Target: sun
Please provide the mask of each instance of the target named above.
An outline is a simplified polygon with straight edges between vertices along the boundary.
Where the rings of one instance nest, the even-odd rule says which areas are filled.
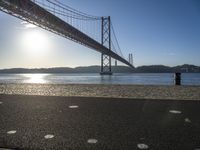
[[[42,32],[38,30],[33,30],[25,32],[22,38],[22,43],[24,47],[25,50],[32,55],[42,55],[46,53],[47,51],[49,46],[48,41],[48,37]]]

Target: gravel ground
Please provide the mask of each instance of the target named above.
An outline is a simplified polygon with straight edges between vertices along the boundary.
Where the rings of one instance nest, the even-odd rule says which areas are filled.
[[[84,84],[69,84],[65,85],[47,84],[0,84],[0,94],[6,94],[29,95],[33,95],[56,96],[70,96],[93,97],[100,97],[123,98],[128,98],[149,99],[170,99],[193,100],[200,100],[200,86],[170,86],[136,85],[106,85]]]

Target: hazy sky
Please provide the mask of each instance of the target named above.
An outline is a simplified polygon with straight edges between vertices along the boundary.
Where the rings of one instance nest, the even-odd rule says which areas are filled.
[[[117,35],[120,46],[123,52],[124,56],[128,57],[128,53],[133,53],[135,66],[158,64],[173,66],[187,63],[190,64],[200,65],[200,0],[62,0],[62,2],[78,10],[97,16],[106,16],[110,15]],[[0,68],[27,67],[31,68],[50,67],[72,67],[79,66],[100,65],[100,53],[75,43],[39,28],[33,28],[24,23],[20,20],[4,13],[0,11],[0,25],[1,29],[0,34]]]

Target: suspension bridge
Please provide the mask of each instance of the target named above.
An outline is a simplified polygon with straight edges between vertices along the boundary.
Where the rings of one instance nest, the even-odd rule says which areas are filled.
[[[115,59],[133,68],[133,64],[125,59],[120,48],[114,29],[110,16],[106,17],[102,17],[94,16],[81,12],[66,5],[62,3],[57,0],[0,0],[0,10],[8,14],[16,17],[30,23],[68,39],[97,51],[101,53],[101,74],[105,74],[110,75],[112,74],[111,65],[111,58]]]

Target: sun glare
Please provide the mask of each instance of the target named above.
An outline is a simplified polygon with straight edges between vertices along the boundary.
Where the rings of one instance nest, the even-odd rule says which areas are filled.
[[[33,31],[27,31],[24,35],[22,39],[22,44],[23,44],[26,51],[32,55],[32,54],[37,55],[42,55],[47,52],[49,46],[48,42],[48,38],[45,34],[40,31],[36,30],[31,30]]]

